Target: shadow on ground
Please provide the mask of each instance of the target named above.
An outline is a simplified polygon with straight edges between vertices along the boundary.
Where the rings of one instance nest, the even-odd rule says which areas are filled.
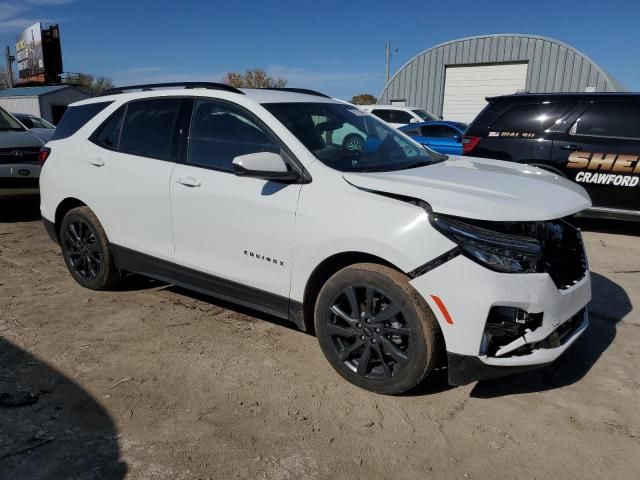
[[[580,229],[584,231],[600,233],[615,234],[634,236],[640,236],[640,221],[629,221],[602,219],[594,219],[582,217],[571,218],[570,222]]]
[[[0,199],[0,223],[6,223],[23,222],[39,220],[41,218],[39,206],[40,202],[39,197],[29,196],[9,199]]]
[[[120,459],[116,427],[106,411],[82,388],[40,360],[0,337],[0,479],[65,480],[74,478],[115,480],[125,478],[127,467]]]
[[[592,289],[595,294],[589,306],[590,325],[583,335],[566,353],[550,366],[522,374],[477,383],[470,396],[481,398],[490,398],[507,395],[544,391],[571,385],[585,376],[616,338],[616,326],[633,308],[626,291],[616,283],[601,275],[592,272]]]

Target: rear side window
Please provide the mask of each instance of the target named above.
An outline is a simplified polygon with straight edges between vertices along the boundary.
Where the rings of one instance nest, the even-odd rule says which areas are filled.
[[[579,135],[640,139],[640,103],[631,103],[604,102],[595,104],[583,113],[572,129],[572,134]]]
[[[392,122],[395,123],[402,123],[409,124],[414,117],[409,113],[404,111],[399,110],[396,110],[392,111]]]
[[[422,126],[422,136],[426,137],[437,138],[445,138],[452,139],[457,136],[460,137],[460,133],[453,128],[447,126],[441,125],[433,125],[429,126]]]
[[[133,101],[128,104],[120,138],[118,150],[125,153],[166,160],[170,160],[176,121],[180,104],[180,99],[174,98],[158,98],[154,99]]]
[[[70,137],[74,134],[90,120],[112,103],[109,101],[69,107],[65,112],[52,137],[52,140],[58,140]]]
[[[391,122],[392,116],[392,110],[376,109],[371,111],[371,113],[386,122]]]
[[[121,108],[108,118],[96,131],[91,138],[93,142],[105,148],[117,150],[119,146],[120,135],[126,109],[126,106]]]
[[[575,105],[575,103],[565,102],[557,103],[541,103],[520,105],[512,107],[499,117],[491,126],[490,130],[501,132],[540,132],[549,128]]]

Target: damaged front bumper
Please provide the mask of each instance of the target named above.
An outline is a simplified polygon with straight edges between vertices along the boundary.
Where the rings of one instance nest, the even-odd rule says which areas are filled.
[[[458,256],[412,280],[411,284],[429,303],[440,324],[446,344],[449,363],[449,382],[453,385],[462,385],[478,380],[503,376],[548,365],[558,358],[575,342],[588,326],[588,313],[586,307],[591,298],[591,285],[588,270],[569,287],[560,290],[548,273],[510,274],[495,272],[483,267],[463,256]],[[512,321],[491,319],[496,308],[515,312]]]

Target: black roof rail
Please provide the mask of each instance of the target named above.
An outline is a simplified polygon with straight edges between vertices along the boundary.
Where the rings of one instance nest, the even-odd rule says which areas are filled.
[[[304,94],[322,97],[327,98],[333,98],[329,96],[320,92],[314,90],[301,88],[283,87],[262,87],[257,89],[266,90],[283,91],[288,92]]]
[[[206,82],[172,82],[170,83],[164,83],[146,84],[117,87],[107,90],[99,94],[98,96],[103,96],[122,93],[129,91],[141,90],[142,91],[151,91],[160,88],[182,87],[185,89],[190,89],[199,88],[221,90],[241,94],[245,94],[237,88],[222,83]]]

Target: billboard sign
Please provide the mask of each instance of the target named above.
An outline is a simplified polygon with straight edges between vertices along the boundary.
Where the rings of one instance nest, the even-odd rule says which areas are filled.
[[[40,22],[27,28],[17,37],[16,46],[16,61],[18,69],[18,74],[20,79],[25,79],[39,75],[45,74],[45,68],[42,41],[42,31]]]

